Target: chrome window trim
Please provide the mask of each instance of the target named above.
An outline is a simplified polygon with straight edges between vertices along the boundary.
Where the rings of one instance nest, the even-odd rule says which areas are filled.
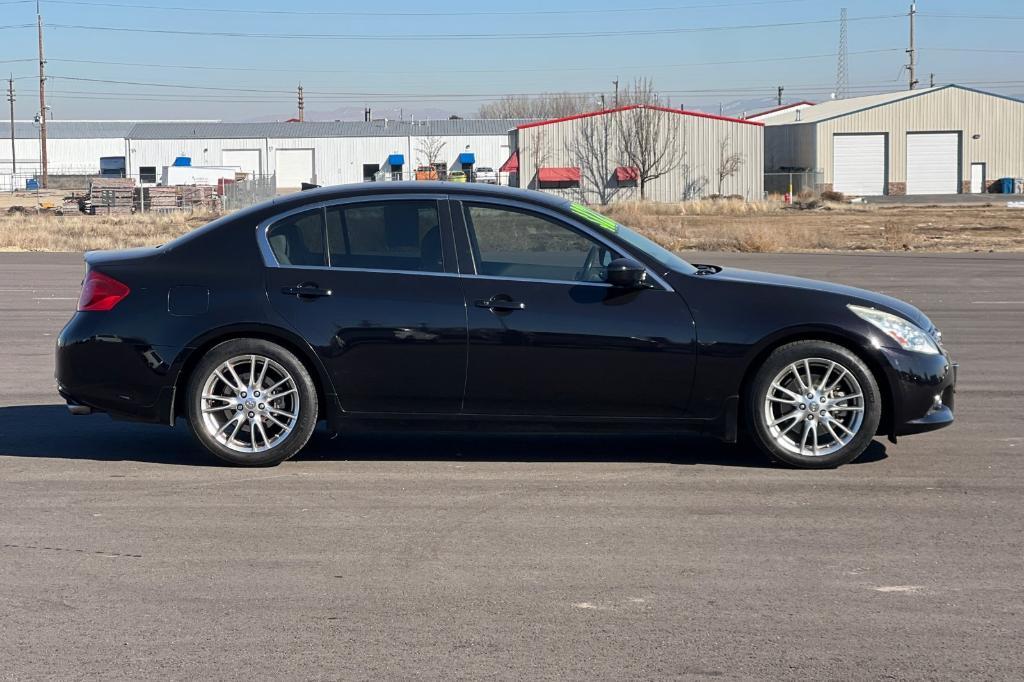
[[[552,219],[557,222],[569,224],[578,231],[618,253],[636,259],[631,250],[625,249],[620,245],[610,241],[593,228],[555,211],[547,207],[517,200],[509,200],[496,197],[464,195],[456,193],[449,196],[449,200],[465,203],[491,204],[501,207],[510,207],[543,215]],[[648,267],[647,274],[665,290],[674,293],[674,289],[670,286],[666,280]],[[516,281],[545,281],[549,283],[582,283],[574,280],[546,280],[523,278],[504,278]],[[462,220],[467,232],[470,228],[463,215]],[[589,283],[607,286],[612,286],[605,283]],[[468,275],[476,278],[488,276],[478,275]]]
[[[373,269],[345,268],[334,268],[327,266],[282,266],[277,260],[270,246],[267,234],[270,227],[291,216],[316,210],[324,210],[332,207],[363,203],[375,203],[383,201],[398,200],[447,201],[449,195],[433,193],[403,193],[397,194],[368,195],[327,200],[306,204],[272,216],[260,222],[256,228],[256,239],[265,267],[276,268],[337,270],[374,271]],[[379,270],[380,272],[412,274],[455,274],[453,273],[430,273],[419,271]]]

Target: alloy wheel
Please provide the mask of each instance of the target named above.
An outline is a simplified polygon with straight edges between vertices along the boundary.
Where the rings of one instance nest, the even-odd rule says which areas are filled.
[[[805,358],[789,364],[771,382],[763,403],[763,415],[765,426],[779,448],[797,455],[812,457],[823,457],[839,451],[855,438],[863,425],[865,405],[863,391],[859,382],[851,371],[838,362],[822,358]]]
[[[199,400],[199,410],[202,415],[202,426],[210,437],[231,450],[242,453],[261,453],[272,449],[284,441],[296,427],[301,407],[295,378],[279,363],[262,355],[251,354],[232,357],[219,365],[206,379]]]

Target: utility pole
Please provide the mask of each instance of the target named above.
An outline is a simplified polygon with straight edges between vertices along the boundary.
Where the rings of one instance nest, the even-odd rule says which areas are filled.
[[[12,73],[9,80],[8,95],[8,99],[10,103],[10,118],[12,173],[12,190],[13,192],[15,180],[14,177],[17,173],[16,160],[15,127],[15,99],[13,77]]]
[[[935,74],[931,72],[930,77],[930,82],[929,87],[934,89],[935,85]]]
[[[304,122],[304,100],[303,87],[300,82],[298,89],[298,116],[299,122]]]
[[[777,89],[777,105],[781,107],[783,103],[783,97],[784,87],[780,85]]]
[[[618,77],[613,81],[614,89],[614,107],[617,108],[619,107],[619,81]]]
[[[39,73],[40,83],[39,87],[40,103],[39,121],[40,125],[40,132],[41,186],[44,190],[48,185],[47,125],[47,111],[45,93],[45,63],[43,41],[43,25],[39,0],[37,0],[38,57],[39,61]]]
[[[909,18],[909,46],[907,53],[909,57],[908,68],[909,85],[908,90],[914,90],[919,82],[916,78],[916,60],[915,37],[915,32],[916,2],[912,2],[910,7]]]

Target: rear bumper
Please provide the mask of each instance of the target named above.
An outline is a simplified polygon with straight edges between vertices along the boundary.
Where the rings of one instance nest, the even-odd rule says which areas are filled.
[[[65,399],[72,414],[108,413],[114,418],[167,424],[173,401],[174,385],[169,363],[177,356],[176,349],[150,345],[139,339],[131,339],[108,333],[99,333],[93,313],[77,313],[63,330],[58,338],[55,351],[55,375],[58,393]]]

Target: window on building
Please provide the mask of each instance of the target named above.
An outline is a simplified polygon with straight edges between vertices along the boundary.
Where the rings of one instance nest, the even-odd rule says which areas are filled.
[[[363,164],[363,178],[364,182],[372,182],[376,180],[376,176],[380,170],[380,164]]]
[[[267,237],[272,251],[280,266],[326,266],[324,242],[324,229],[323,212],[319,209],[286,217],[268,228]]]
[[[466,204],[464,210],[479,275],[566,281],[604,281],[605,267],[618,255],[603,244],[554,220],[525,211],[484,205]]]
[[[147,166],[145,167],[139,167],[139,173],[140,183],[157,183],[157,167]]]
[[[443,265],[440,228],[436,201],[389,200],[377,202],[336,206],[327,208],[327,229],[331,267],[405,271],[443,272]]]

